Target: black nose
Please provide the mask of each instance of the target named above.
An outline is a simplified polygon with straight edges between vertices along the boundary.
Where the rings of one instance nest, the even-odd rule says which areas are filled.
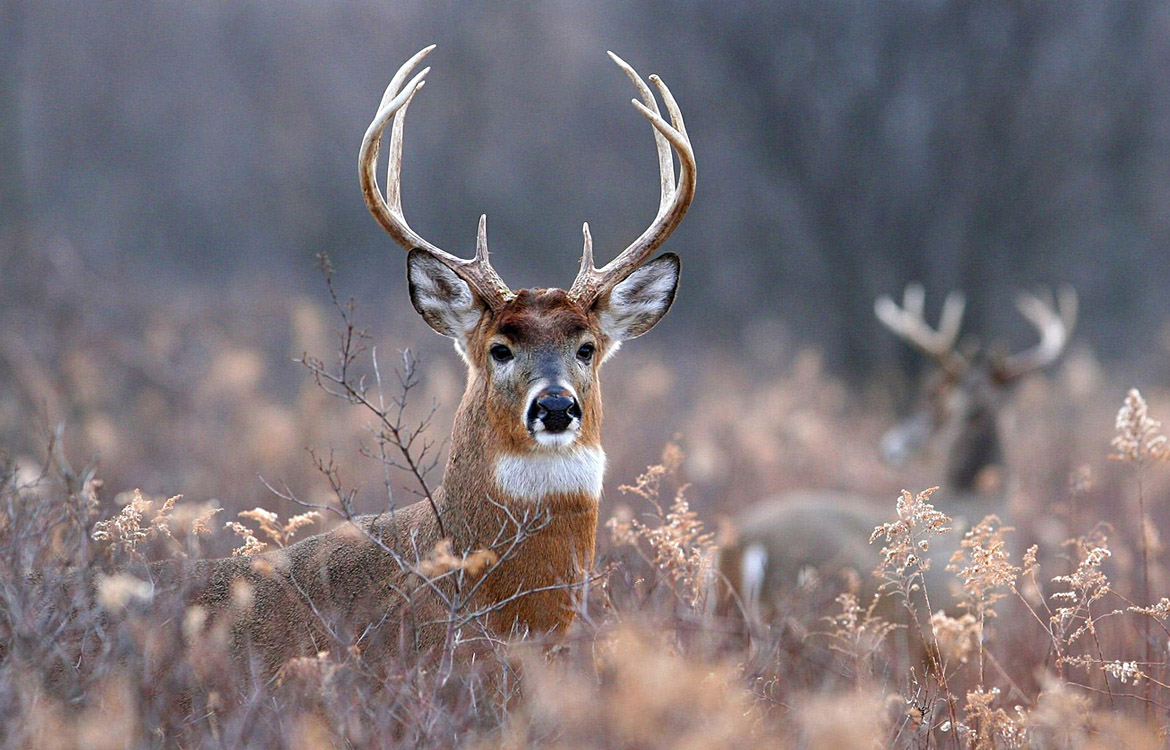
[[[581,410],[575,399],[563,392],[556,392],[542,395],[536,399],[530,409],[529,416],[530,421],[540,420],[548,432],[558,433],[567,429],[571,423],[573,418],[581,418]]]

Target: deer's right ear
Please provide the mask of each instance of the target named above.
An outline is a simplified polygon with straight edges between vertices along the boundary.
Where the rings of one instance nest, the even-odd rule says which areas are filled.
[[[409,252],[407,265],[410,297],[413,305],[429,326],[439,333],[454,339],[462,348],[486,309],[467,283],[446,265],[425,251],[417,248]]]

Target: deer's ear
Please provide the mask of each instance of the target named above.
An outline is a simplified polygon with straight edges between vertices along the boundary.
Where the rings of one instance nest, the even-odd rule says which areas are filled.
[[[465,348],[466,340],[478,323],[486,307],[466,282],[447,266],[423,250],[415,249],[410,251],[407,264],[410,298],[415,309],[434,330],[443,335],[455,339],[457,345]]]
[[[613,340],[621,341],[642,335],[654,327],[670,308],[676,294],[680,271],[680,260],[676,254],[666,253],[640,267],[615,286],[608,294],[602,296],[595,305],[603,331]]]

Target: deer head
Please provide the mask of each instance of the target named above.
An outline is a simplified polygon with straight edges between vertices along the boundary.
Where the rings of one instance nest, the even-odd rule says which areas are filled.
[[[422,88],[428,67],[406,82],[433,45],[417,53],[395,74],[365,135],[359,157],[361,185],[366,204],[378,222],[406,251],[411,303],[431,328],[452,340],[469,369],[468,386],[457,418],[451,454],[463,448],[494,454],[499,459],[571,453],[582,449],[600,452],[601,395],[598,380],[599,366],[626,340],[647,332],[662,318],[674,300],[680,269],[679,258],[670,252],[648,261],[679,223],[693,199],[695,185],[695,161],[680,110],[665,83],[652,75],[671,121],[663,119],[651,90],[630,65],[610,54],[640,92],[633,105],[653,126],[659,164],[661,195],[658,213],[645,231],[605,267],[595,268],[588,224],[583,225],[584,246],[579,273],[570,289],[529,289],[513,293],[490,265],[484,216],[480,218],[474,258],[462,259],[440,249],[412,230],[403,215],[400,184],[403,122],[409,103]],[[501,471],[497,459],[496,478],[506,493],[538,495],[543,488],[527,486],[538,480],[555,483],[556,472]],[[386,188],[379,190],[375,172],[383,131],[392,120]],[[601,490],[597,459],[560,473],[593,472],[588,484]],[[680,172],[676,179],[671,148],[679,155]],[[452,480],[449,462],[447,484]]]
[[[885,295],[875,301],[875,315],[887,327],[932,360],[939,368],[926,379],[915,412],[883,435],[881,452],[892,463],[901,463],[928,444],[937,442],[947,454],[947,484],[956,489],[971,489],[982,468],[1002,462],[997,423],[1005,392],[1024,376],[1054,363],[1065,349],[1076,318],[1077,298],[1072,288],[1061,289],[1055,302],[1049,294],[1020,293],[1016,301],[1017,310],[1039,331],[1040,340],[1033,348],[1011,355],[968,350],[961,353],[957,345],[965,304],[963,295],[954,291],[946,296],[938,328],[931,328],[924,320],[924,291],[920,284],[907,284],[901,306]]]

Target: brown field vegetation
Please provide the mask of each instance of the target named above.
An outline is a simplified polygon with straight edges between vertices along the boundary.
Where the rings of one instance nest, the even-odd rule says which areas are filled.
[[[1019,386],[1005,433],[1013,528],[990,522],[974,527],[955,567],[968,601],[963,614],[934,616],[919,633],[882,621],[868,602],[811,583],[772,624],[714,615],[711,561],[724,518],[752,502],[792,488],[846,488],[888,505],[890,525],[874,544],[874,566],[895,582],[915,575],[914,547],[948,505],[931,456],[897,471],[880,463],[874,446],[893,418],[898,383],[848,384],[825,370],[816,351],[708,352],[703,360],[676,358],[637,342],[606,367],[606,448],[611,461],[602,513],[597,580],[580,599],[578,620],[564,642],[549,648],[533,639],[501,644],[473,664],[405,657],[394,664],[371,665],[342,638],[314,658],[294,659],[269,683],[236,680],[223,638],[201,630],[198,612],[158,598],[142,575],[144,561],[247,554],[329,528],[347,511],[372,512],[413,501],[414,478],[383,459],[369,411],[327,395],[297,358],[332,359],[339,315],[319,301],[238,295],[211,307],[180,298],[164,308],[122,310],[113,322],[63,325],[52,316],[0,329],[0,507],[0,743],[16,747],[811,747],[1162,747],[1170,724],[1170,587],[1164,537],[1170,522],[1170,454],[1159,418],[1170,419],[1170,386],[1133,384],[1078,347],[1058,368]],[[427,341],[407,399],[405,422],[431,425],[414,447],[424,467],[440,458],[463,377],[455,355]],[[401,394],[402,350],[423,334],[413,321],[399,335],[371,334],[356,364],[372,382],[375,355],[387,396]],[[909,580],[907,605],[926,615],[924,593]]]

